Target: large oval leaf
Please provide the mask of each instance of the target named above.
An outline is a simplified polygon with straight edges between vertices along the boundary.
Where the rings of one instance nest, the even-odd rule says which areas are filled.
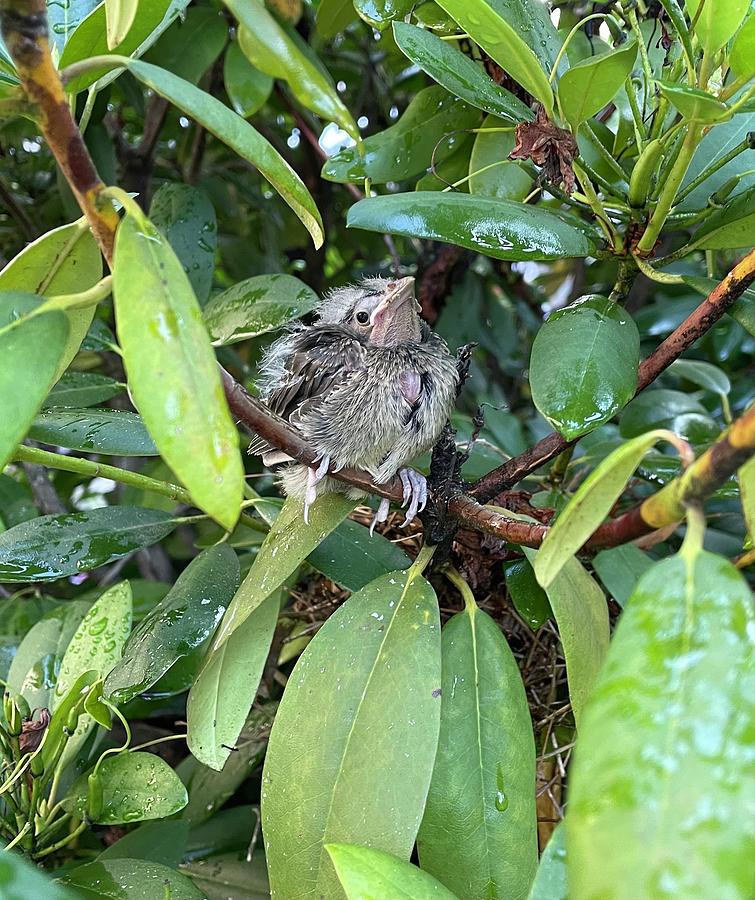
[[[189,878],[164,865],[137,859],[106,859],[81,865],[60,878],[62,884],[75,889],[77,897],[87,900],[143,900],[147,898],[169,898],[173,900],[206,900],[206,894],[194,885]]]
[[[262,820],[272,892],[282,897],[337,899],[343,895],[335,872],[323,846],[329,842],[358,840],[408,860],[421,819],[436,750],[440,717],[440,640],[438,604],[427,581],[398,571],[370,583],[335,612],[308,645],[290,677],[272,729],[263,775]]]
[[[362,146],[345,149],[326,160],[322,169],[322,177],[337,182],[362,181],[366,176],[376,183],[401,180],[415,176],[428,169],[434,157],[439,163],[456,149],[459,139],[457,130],[478,126],[481,116],[477,109],[452,96],[442,87],[434,86],[418,92],[396,124],[366,139]]]
[[[752,245],[755,232],[755,186],[738,194],[727,202],[721,209],[717,210],[707,219],[694,235],[693,242],[695,247],[708,250],[747,247]]]
[[[526,695],[517,663],[498,625],[472,602],[444,626],[442,633],[442,673],[441,724],[438,750],[422,823],[417,841],[421,866],[461,898],[500,897],[515,898],[525,896],[537,866],[537,820],[533,787],[535,779],[535,746]]]
[[[533,115],[529,107],[511,93],[495,83],[482,68],[462,53],[431,32],[403,22],[395,22],[393,28],[395,39],[400,50],[411,60],[453,95],[480,109],[511,122],[532,121]]]
[[[309,232],[316,247],[322,245],[323,235],[322,222],[314,200],[297,174],[266,139],[247,122],[211,95],[165,70],[141,61],[132,60],[127,66],[133,75],[143,83],[197,121],[216,137],[253,165],[272,186],[300,219]]]
[[[685,5],[695,32],[705,50],[710,54],[717,52],[734,35],[745,16],[750,6],[749,0],[685,0]]]
[[[595,245],[585,234],[553,212],[515,202],[455,193],[423,192],[419,193],[387,195],[363,200],[351,207],[348,214],[347,225],[368,230],[425,238],[455,244],[496,258],[510,260],[544,260],[586,256],[595,253]]]
[[[204,310],[205,323],[214,343],[223,345],[235,343],[273,331],[313,310],[320,302],[313,290],[295,277],[285,274],[272,274],[251,277],[216,295],[209,301]]]
[[[65,316],[59,310],[22,318],[0,329],[0,444],[0,470],[4,467],[25,435],[56,377],[62,361],[69,335],[69,325]]]
[[[225,400],[215,359],[188,276],[165,238],[136,207],[121,221],[115,241],[114,292],[117,328],[134,400],[166,463],[188,489],[197,504],[230,531],[238,517],[243,488],[243,470],[238,449],[238,435]]]
[[[529,372],[533,401],[540,412],[561,435],[571,440],[607,421],[633,397],[637,384],[637,370],[639,363],[639,332],[632,318],[620,306],[599,295],[587,295],[564,309],[554,312],[540,329],[533,344]]]
[[[203,550],[183,571],[168,594],[142,621],[130,636],[120,660],[106,679],[105,692],[111,695],[116,703],[122,704],[150,687],[179,659],[188,655],[209,638],[238,587],[239,581],[239,564],[235,553],[226,543]]]
[[[558,95],[563,115],[575,131],[581,123],[599,111],[607,104],[613,100],[617,92],[632,70],[637,54],[637,42],[632,39],[613,51],[583,60],[570,68],[561,77],[558,84]]]
[[[156,456],[158,452],[139,415],[125,411],[109,409],[53,409],[39,414],[32,424],[29,434],[35,440],[48,444],[91,453],[122,456]]]
[[[749,900],[755,890],[755,756],[752,751],[754,674],[752,596],[743,578],[726,559],[687,547],[677,556],[660,562],[643,576],[624,611],[585,716],[571,772],[569,813],[566,818],[570,894],[589,900],[657,900],[662,885],[673,885],[673,895],[695,900],[726,897]]]
[[[100,508],[72,514],[42,516],[16,526],[0,534],[0,580],[7,582],[48,581],[90,570],[157,542],[171,532],[177,524],[168,513],[135,507],[119,506]]]

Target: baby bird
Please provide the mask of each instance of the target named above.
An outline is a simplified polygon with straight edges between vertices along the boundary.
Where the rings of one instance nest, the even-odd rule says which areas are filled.
[[[419,317],[419,307],[414,294],[414,278],[395,279],[367,278],[358,285],[338,289],[324,299],[318,309],[315,325],[296,327],[271,345],[263,362],[260,395],[270,409],[296,427],[318,454],[317,468],[296,464],[286,466],[278,476],[285,494],[304,499],[304,521],[319,492],[342,491],[357,499],[364,492],[327,477],[327,473],[351,466],[367,470],[378,484],[387,482],[398,472],[403,485],[403,506],[408,508],[404,525],[408,524],[427,502],[426,478],[405,464],[435,444],[455,402],[458,375],[455,362],[443,340]],[[251,443],[250,452],[260,453],[266,466],[293,462],[290,457],[259,439]],[[384,497],[371,526],[388,518],[389,500]]]

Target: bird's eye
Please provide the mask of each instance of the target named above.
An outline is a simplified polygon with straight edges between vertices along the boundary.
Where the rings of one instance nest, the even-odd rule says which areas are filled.
[[[356,313],[356,320],[359,324],[364,325],[368,324],[370,317],[367,311],[361,310]]]

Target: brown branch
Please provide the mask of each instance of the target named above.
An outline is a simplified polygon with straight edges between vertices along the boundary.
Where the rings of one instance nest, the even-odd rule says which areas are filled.
[[[711,292],[703,302],[639,366],[637,394],[643,390],[722,317],[727,310],[755,279],[755,249],[744,257]],[[556,432],[552,432],[532,447],[483,476],[471,487],[470,494],[481,502],[486,502],[501,492],[512,487],[577,441],[568,441]]]

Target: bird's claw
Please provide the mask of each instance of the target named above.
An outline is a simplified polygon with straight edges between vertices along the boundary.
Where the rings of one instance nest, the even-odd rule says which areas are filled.
[[[390,499],[383,497],[381,500],[378,508],[372,520],[370,527],[370,535],[373,535],[376,524],[385,522],[388,516],[390,504]]]
[[[399,469],[399,474],[403,487],[403,499],[402,508],[409,504],[404,521],[400,527],[403,528],[410,524],[418,512],[424,510],[427,502],[427,485],[426,478],[414,469],[408,468]]]
[[[319,464],[317,468],[308,467],[307,472],[307,481],[304,505],[304,520],[305,524],[309,524],[309,508],[314,503],[317,498],[317,485],[325,476],[329,470],[330,462],[330,457],[324,454],[319,460]]]

